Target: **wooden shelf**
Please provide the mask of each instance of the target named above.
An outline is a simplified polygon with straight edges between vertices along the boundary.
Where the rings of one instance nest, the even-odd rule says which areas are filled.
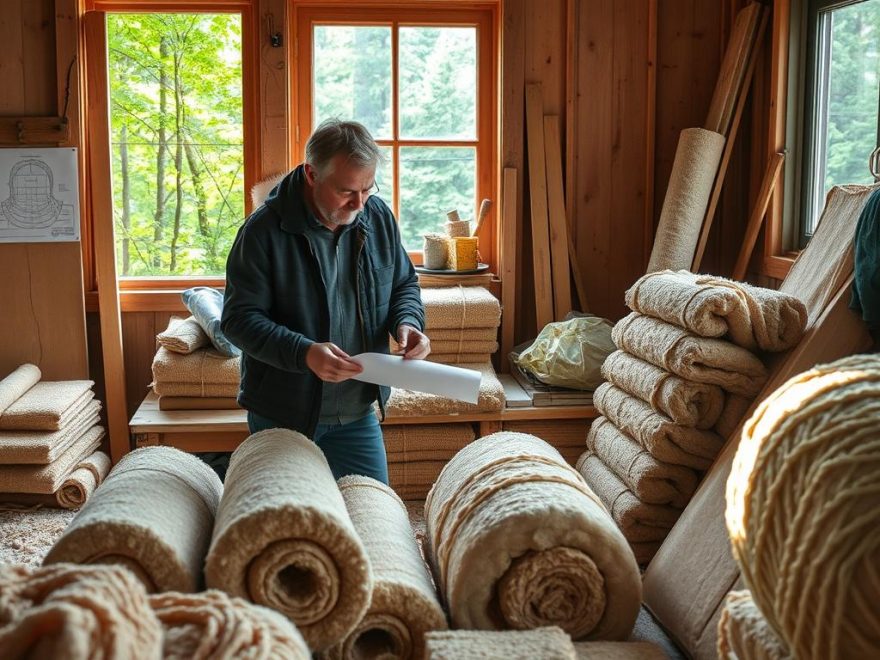
[[[160,445],[169,445],[188,451],[231,451],[249,435],[245,410],[165,411],[159,410],[158,397],[150,391],[130,420],[129,426],[135,446]],[[452,423],[478,423],[481,436],[501,429],[504,421],[592,419],[598,414],[593,406],[550,406],[536,407],[506,408],[498,412],[419,416],[388,416],[383,424],[390,425],[406,425]]]

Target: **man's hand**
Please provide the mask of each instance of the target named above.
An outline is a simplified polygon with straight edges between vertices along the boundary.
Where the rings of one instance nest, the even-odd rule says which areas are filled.
[[[324,343],[314,343],[308,349],[305,360],[309,369],[323,381],[336,383],[347,380],[360,373],[363,369],[358,363],[352,360],[348,354],[331,342]]]
[[[424,359],[430,352],[430,341],[427,336],[412,326],[405,324],[401,324],[398,328],[398,334],[397,341],[400,347],[395,354],[402,355],[406,359]]]

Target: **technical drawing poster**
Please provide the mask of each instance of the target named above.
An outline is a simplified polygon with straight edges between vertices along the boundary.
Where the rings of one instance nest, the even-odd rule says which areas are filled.
[[[0,243],[78,241],[80,236],[77,161],[75,148],[0,148]]]

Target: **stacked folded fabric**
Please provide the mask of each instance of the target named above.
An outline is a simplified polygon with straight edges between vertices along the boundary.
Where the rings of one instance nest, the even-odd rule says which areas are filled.
[[[153,389],[159,397],[159,405],[162,410],[217,409],[236,409],[240,375],[240,357],[229,356],[217,350],[202,327],[194,317],[183,319],[172,317],[166,330],[157,336],[159,347],[152,363]]]
[[[446,364],[479,363],[489,362],[492,356],[498,349],[497,336],[501,315],[501,309],[498,300],[485,288],[477,286],[469,287],[458,286],[439,288],[422,288],[421,294],[426,316],[425,333],[431,341],[431,354],[429,360]],[[392,342],[392,349],[398,348]]]
[[[386,450],[390,485],[402,499],[424,499],[446,463],[460,450],[475,439],[474,427],[467,423],[451,424],[383,425],[382,429]]]
[[[100,484],[110,468],[110,457],[100,449],[105,430],[98,425],[101,406],[92,392],[93,380],[41,382],[41,371],[34,365],[25,363],[0,382],[0,502],[25,504],[45,504],[73,509],[81,507]]]
[[[603,363],[602,372],[607,381],[594,392],[594,405],[602,415],[593,422],[587,437],[587,450],[578,461],[578,470],[610,510],[641,563],[649,562],[695,491],[701,475],[710,466],[730,433],[734,431],[768,376],[760,355],[764,352],[783,351],[797,344],[804,331],[807,316],[804,305],[792,296],[716,277],[669,270],[648,274],[637,281],[625,296],[632,313],[616,324],[612,335],[618,350]]]

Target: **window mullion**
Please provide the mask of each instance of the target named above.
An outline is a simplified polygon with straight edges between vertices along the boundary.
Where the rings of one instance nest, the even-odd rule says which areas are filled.
[[[399,34],[399,22],[395,20],[392,24],[392,38],[391,42],[392,62],[392,136],[393,186],[394,190],[393,195],[394,202],[393,211],[396,218],[400,219],[400,167],[399,146],[398,142],[400,137],[399,128],[399,46],[398,42]]]

